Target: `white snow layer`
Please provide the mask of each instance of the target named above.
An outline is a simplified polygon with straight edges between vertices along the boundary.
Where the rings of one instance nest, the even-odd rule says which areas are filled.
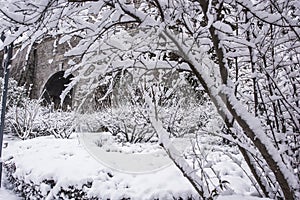
[[[162,170],[149,174],[138,174],[140,175],[122,173],[108,169],[95,160],[84,148],[77,138],[67,139],[59,139],[49,136],[11,143],[9,144],[4,153],[4,159],[7,159],[13,155],[13,161],[16,165],[15,177],[29,183],[32,182],[37,185],[40,185],[44,179],[53,180],[57,183],[52,190],[48,194],[47,199],[51,199],[61,187],[66,188],[70,185],[76,185],[80,187],[87,182],[93,182],[92,188],[86,188],[87,192],[90,197],[95,196],[105,199],[121,199],[128,196],[132,199],[152,199],[156,198],[163,199],[172,199],[172,197],[186,197],[192,195],[196,195],[193,188],[186,179],[182,176],[180,171],[173,165]],[[112,177],[107,176],[108,172]]]
[[[91,187],[84,187],[83,190],[87,193],[88,197],[97,197],[100,199],[107,199],[116,200],[124,198],[130,198],[134,200],[158,199],[165,200],[182,197],[184,199],[190,196],[198,197],[194,189],[187,180],[173,164],[161,170],[150,173],[139,174],[123,173],[109,168],[96,161],[93,156],[89,154],[81,143],[75,136],[70,139],[57,139],[51,136],[40,137],[23,141],[9,141],[7,147],[3,151],[4,160],[12,159],[16,166],[15,177],[28,183],[40,185],[40,189],[47,199],[52,199],[61,188],[67,188],[72,185],[76,188],[81,189],[83,184],[88,182],[92,183]],[[214,155],[223,162],[218,165],[224,175],[229,174],[225,177],[231,184],[230,186],[236,194],[231,194],[227,196],[220,195],[219,200],[236,199],[250,199],[256,200],[257,198],[248,196],[254,193],[250,181],[241,174],[240,169],[235,166],[233,162],[217,155]],[[53,180],[57,183],[52,189],[47,185],[41,182],[44,180]],[[1,198],[1,194],[7,195],[1,191],[0,199],[16,199],[13,197]]]
[[[20,199],[22,198],[18,197],[10,191],[7,190],[3,188],[1,188],[0,191],[0,200],[22,200]]]

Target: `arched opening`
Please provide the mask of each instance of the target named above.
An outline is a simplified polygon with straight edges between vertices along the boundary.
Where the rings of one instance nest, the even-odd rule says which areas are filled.
[[[66,77],[64,77],[64,71],[59,71],[50,77],[44,87],[43,92],[43,104],[46,105],[51,105],[55,108],[53,109],[58,109],[60,108],[64,110],[68,110],[67,109],[72,107],[72,97],[73,89],[71,89],[69,93],[66,96],[62,104],[61,105],[61,100],[60,95],[61,95],[63,91],[71,81],[74,75],[70,75]]]

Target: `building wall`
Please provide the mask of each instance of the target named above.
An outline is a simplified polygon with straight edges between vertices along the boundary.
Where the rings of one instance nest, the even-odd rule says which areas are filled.
[[[48,79],[54,74],[59,71],[64,71],[69,68],[68,64],[69,58],[65,57],[64,54],[69,48],[67,44],[68,43],[61,44],[56,47],[55,42],[55,40],[51,39],[46,39],[41,43],[37,45],[36,44],[35,51],[36,51],[35,56],[35,79],[36,91],[34,91],[34,96],[37,97],[42,94],[43,90],[44,87]]]
[[[14,53],[18,53],[17,54],[12,62],[12,66],[10,72],[10,77],[11,77],[18,81],[18,85],[24,85],[27,89],[31,88],[30,93],[30,98],[38,98],[42,95],[45,85],[51,76],[60,71],[64,71],[68,69],[69,65],[68,66],[69,57],[64,56],[64,53],[68,51],[70,47],[68,43],[58,44],[58,39],[56,40],[53,38],[46,38],[40,42],[33,45],[29,52],[29,56],[26,61],[26,56],[28,51],[28,47],[20,51],[18,46],[14,48]],[[0,52],[0,61],[2,64],[3,53],[4,52]],[[70,42],[74,47],[77,41],[74,40]]]

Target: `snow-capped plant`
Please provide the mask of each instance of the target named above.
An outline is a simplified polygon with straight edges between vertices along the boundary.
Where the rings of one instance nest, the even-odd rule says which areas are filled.
[[[73,114],[70,112],[65,112],[58,110],[52,110],[51,108],[42,106],[40,99],[25,99],[20,106],[15,105],[8,109],[6,117],[6,122],[12,132],[22,139],[26,139],[41,136],[49,135],[53,135],[59,138],[68,138],[74,130],[74,123]]]
[[[77,131],[82,132],[109,132],[116,137],[119,142],[128,142],[132,143],[153,141],[157,141],[157,137],[155,132],[149,119],[149,115],[148,108],[138,105],[127,105],[129,104],[118,107],[109,108],[92,113],[80,114],[76,114]],[[158,114],[163,123],[163,127],[167,130],[171,138],[190,136],[194,135],[196,132],[203,131],[210,132],[216,134],[221,131],[222,124],[221,119],[216,116],[216,111],[213,111],[211,106],[209,106],[209,102],[202,105],[192,105],[189,107],[181,106],[160,107]]]
[[[108,109],[88,114],[77,114],[76,117],[77,130],[81,132],[109,132],[115,137],[117,142],[131,142],[129,143],[147,142],[153,140],[155,135],[154,130],[144,114],[143,114],[141,108],[137,107],[130,106],[126,107]]]
[[[11,78],[10,77],[8,84],[7,104],[7,109],[8,109],[13,106],[18,106],[23,104],[26,99],[28,99],[27,92],[27,90],[22,86],[18,86],[18,85],[17,81]],[[0,77],[0,97],[2,94],[2,89],[3,79],[4,78]]]

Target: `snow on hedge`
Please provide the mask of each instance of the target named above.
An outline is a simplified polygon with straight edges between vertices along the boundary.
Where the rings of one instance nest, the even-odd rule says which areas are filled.
[[[175,199],[189,199],[192,197],[198,199],[196,192],[185,177],[181,173],[174,164],[168,166],[160,170],[146,173],[122,173],[116,170],[110,169],[99,162],[91,155],[86,150],[81,140],[74,134],[70,139],[59,139],[52,136],[47,136],[39,137],[22,141],[9,141],[7,146],[4,152],[5,170],[13,189],[27,199],[108,199],[115,200],[126,199],[137,200],[158,199],[162,200]],[[214,167],[222,177],[222,180],[228,181],[229,190],[219,196],[218,199],[258,199],[248,195],[257,195],[257,193],[246,175],[240,167],[223,152],[232,151],[236,159],[241,161],[241,165],[245,166],[240,155],[233,147],[219,146],[216,148],[212,148],[212,143],[216,143],[216,138],[209,134],[208,137],[201,137],[201,145],[203,149],[207,149],[207,159]],[[136,163],[129,160],[126,161],[129,163]],[[217,148],[223,149],[219,152]]]
[[[181,174],[179,170],[173,165],[160,171],[149,174],[142,174],[138,175],[121,173],[114,171],[103,166],[87,153],[83,146],[76,137],[69,139],[56,139],[52,136],[45,136],[23,141],[14,142],[9,144],[4,153],[5,167],[8,172],[10,180],[15,182],[15,190],[22,193],[28,199],[47,197],[45,199],[57,199],[60,197],[67,199],[77,195],[76,199],[93,198],[106,199],[124,199],[128,198],[135,199],[172,199],[173,197],[186,199],[191,196],[197,196],[193,188]]]

